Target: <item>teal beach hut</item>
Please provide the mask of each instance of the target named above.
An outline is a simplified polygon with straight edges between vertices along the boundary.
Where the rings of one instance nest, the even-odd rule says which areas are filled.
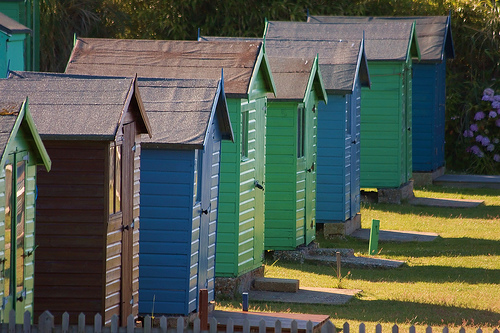
[[[0,78],[7,77],[9,70],[27,70],[27,65],[25,60],[26,48],[26,39],[30,36],[31,30],[25,26],[12,19],[0,12]]]
[[[360,141],[361,149],[360,184],[362,188],[394,189],[403,193],[412,193],[413,184],[410,180],[412,175],[411,107],[412,57],[420,55],[413,22],[400,22],[371,23],[362,25],[352,24],[327,24],[292,22],[270,22],[265,39],[316,41],[360,40],[364,37],[366,54],[370,71],[371,89],[362,88],[361,101],[361,134]]]
[[[23,56],[23,61],[26,65],[25,70],[31,70],[38,71],[40,67],[40,0],[2,0],[0,3],[0,12],[21,25],[28,28],[31,32],[26,38],[25,47],[24,46],[25,52]]]
[[[219,200],[216,255],[216,277],[227,278],[239,277],[256,270],[262,273],[264,246],[264,211],[265,193],[262,189],[265,185],[264,161],[267,94],[275,92],[275,86],[269,66],[268,60],[261,42],[250,43],[240,42],[158,41],[148,40],[122,40],[78,38],[65,72],[70,73],[120,75],[132,75],[136,73],[143,78],[176,78],[180,79],[195,78],[219,79],[223,67],[225,80],[224,84],[231,123],[234,133],[234,143],[223,141],[221,147]]]
[[[416,22],[416,31],[422,59],[413,63],[412,129],[413,175],[415,182],[422,185],[430,183],[435,178],[444,173],[445,165],[445,155],[444,151],[445,139],[446,65],[447,60],[455,57],[451,26],[451,16],[387,17],[349,17],[327,16],[311,16],[308,21],[322,23],[357,23],[361,24],[369,22],[397,21]]]
[[[0,295],[3,301],[0,311],[0,321],[8,324],[10,310],[16,310],[16,323],[21,325],[24,321],[23,314],[27,311],[33,315],[34,299],[34,262],[36,245],[35,232],[37,166],[41,166],[48,172],[51,168],[51,161],[43,144],[28,108],[28,99],[22,100],[9,100],[9,96],[3,96],[0,105],[0,163],[1,167],[0,176],[0,194],[3,199],[0,203],[0,257],[3,272],[0,278]]]

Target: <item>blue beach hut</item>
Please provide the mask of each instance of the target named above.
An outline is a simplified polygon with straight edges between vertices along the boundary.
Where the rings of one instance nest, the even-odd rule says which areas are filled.
[[[186,315],[199,309],[199,289],[208,289],[209,301],[214,299],[216,229],[218,213],[221,140],[234,140],[222,81],[203,79],[144,79],[139,80],[139,87],[145,108],[152,125],[153,137],[142,140],[140,196],[141,222],[139,256],[139,315]]]
[[[331,23],[346,22],[344,23],[383,21],[416,21],[416,34],[418,39],[421,55],[420,61],[415,60],[413,64],[412,113],[412,142],[413,154],[412,158],[413,176],[416,184],[428,184],[435,178],[444,173],[445,161],[444,149],[445,139],[446,60],[455,58],[451,27],[451,16],[395,17],[347,17],[325,16],[311,16],[308,22]]]
[[[0,78],[6,78],[9,70],[18,70],[22,71],[27,69],[27,65],[25,61],[26,47],[26,39],[30,36],[31,30],[25,26],[12,19],[6,15],[0,12]]]

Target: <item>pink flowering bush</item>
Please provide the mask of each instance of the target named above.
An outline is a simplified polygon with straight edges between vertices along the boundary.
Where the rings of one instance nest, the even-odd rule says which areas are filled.
[[[465,151],[470,155],[471,159],[470,171],[475,173],[494,174],[500,174],[500,95],[496,95],[494,89],[488,88],[483,91],[482,104],[479,111],[475,112],[472,118],[470,125],[466,128],[462,134],[468,146]]]

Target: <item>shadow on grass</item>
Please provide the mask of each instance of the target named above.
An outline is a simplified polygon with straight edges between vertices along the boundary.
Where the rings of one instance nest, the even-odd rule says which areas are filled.
[[[500,325],[500,313],[484,310],[472,309],[448,305],[442,305],[422,303],[409,301],[387,300],[373,300],[353,299],[345,305],[312,305],[285,303],[267,302],[259,302],[250,300],[250,311],[289,312],[320,314],[330,315],[334,324],[338,327],[342,325],[344,321],[354,321],[399,324],[421,325],[442,326],[446,325],[465,326],[496,327]],[[238,302],[233,302],[236,309],[240,306]],[[340,323],[335,320],[341,318]]]
[[[402,215],[414,215],[426,217],[448,218],[453,219],[457,218],[474,219],[496,219],[500,218],[500,206],[492,205],[487,205],[489,206],[482,205],[472,208],[453,208],[443,207],[421,206],[415,206],[408,203],[404,203],[400,205],[393,204],[363,203],[363,208],[368,209],[374,209],[386,212],[396,213]]]
[[[481,256],[479,255],[489,256],[500,255],[500,240],[481,239],[465,237],[459,238],[445,238],[437,237],[434,241],[428,242],[379,242],[378,248],[381,255],[391,256],[416,257],[437,257],[446,256],[450,257]],[[335,240],[325,239],[322,235],[318,235],[317,239],[322,248],[353,248],[355,252],[360,252],[367,255],[369,242],[365,240],[348,237],[344,240]]]

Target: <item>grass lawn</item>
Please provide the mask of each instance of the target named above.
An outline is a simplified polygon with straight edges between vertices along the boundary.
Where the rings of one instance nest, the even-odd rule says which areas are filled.
[[[289,312],[320,314],[329,314],[336,327],[341,327],[345,321],[351,325],[352,330],[364,322],[368,332],[374,332],[376,323],[382,324],[383,332],[389,332],[392,325],[397,324],[402,332],[408,332],[408,326],[415,325],[418,332],[423,332],[426,326],[442,329],[446,324],[452,332],[457,332],[462,325],[469,333],[481,327],[485,333],[500,327],[500,191],[485,189],[453,189],[430,186],[415,189],[415,196],[420,197],[484,200],[485,204],[476,208],[459,209],[387,204],[362,204],[362,228],[369,228],[372,219],[380,220],[380,229],[436,232],[441,236],[434,242],[380,243],[378,256],[382,258],[404,260],[407,264],[400,268],[388,270],[342,269],[343,280],[338,281],[333,267],[314,265],[266,261],[265,275],[269,277],[298,278],[301,286],[322,287],[338,287],[364,290],[346,305],[338,306],[328,305],[305,305],[250,302],[250,311]],[[357,255],[368,255],[368,242],[349,238],[342,240],[327,240],[318,234],[319,247],[353,248]],[[230,301],[217,301],[217,309],[241,310],[240,300]]]

